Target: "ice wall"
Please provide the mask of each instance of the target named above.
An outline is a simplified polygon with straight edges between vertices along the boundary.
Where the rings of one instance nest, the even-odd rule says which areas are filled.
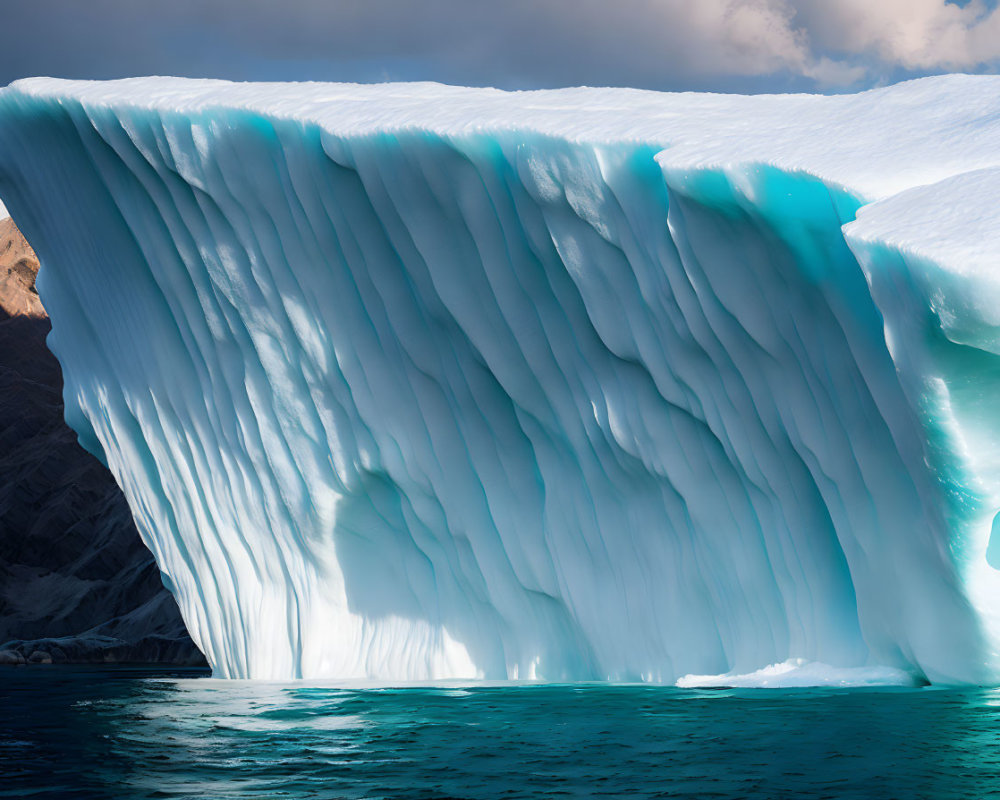
[[[67,420],[112,469],[198,644],[220,676],[421,679],[461,677],[672,681],[685,674],[749,673],[791,659],[902,670],[937,681],[995,680],[1000,547],[990,536],[1000,501],[992,401],[997,364],[994,261],[1000,136],[1000,79],[951,76],[848,97],[732,97],[601,90],[513,93],[434,86],[240,85],[158,78],[99,84],[41,80],[20,82],[0,93],[0,192],[42,260],[39,287],[54,324],[49,344],[64,366]]]

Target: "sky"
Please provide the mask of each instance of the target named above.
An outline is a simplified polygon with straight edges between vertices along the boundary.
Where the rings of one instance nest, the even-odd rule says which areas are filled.
[[[766,92],[801,91],[842,92],[878,86],[911,77],[944,72],[994,72],[1000,68],[1000,15],[995,0],[570,0],[106,0],[6,0],[2,18],[5,34],[0,53],[0,85],[33,74],[72,78],[110,78],[157,74],[253,80],[320,80],[347,81],[426,80],[507,88],[539,88],[575,85],[623,86],[667,90]]]

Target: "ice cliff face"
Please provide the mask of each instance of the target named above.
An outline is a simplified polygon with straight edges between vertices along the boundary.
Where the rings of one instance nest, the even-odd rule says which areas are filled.
[[[748,673],[791,657],[842,667],[895,667],[937,681],[994,681],[997,671],[1000,535],[990,538],[1000,499],[1000,416],[996,411],[1000,345],[996,258],[1000,251],[1000,79],[948,76],[849,97],[733,97],[587,89],[515,94],[434,86],[243,85],[155,78],[102,84],[24,80],[0,93],[0,194],[43,260],[39,290],[54,322],[49,344],[64,366],[67,420],[112,469],[195,639],[219,675],[248,677],[501,678],[672,680],[686,674]]]

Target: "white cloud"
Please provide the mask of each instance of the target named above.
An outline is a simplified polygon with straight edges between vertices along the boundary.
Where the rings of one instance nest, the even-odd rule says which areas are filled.
[[[839,0],[831,3],[826,0],[798,0],[799,19],[806,27],[813,46],[846,55],[867,57],[888,65],[913,70],[936,69],[973,69],[1000,59],[1000,10],[988,8],[981,0],[974,0],[963,7],[940,0]]]
[[[715,74],[771,74],[786,72],[813,79],[821,85],[854,84],[872,72],[896,69],[911,71],[974,70],[1000,62],[1000,9],[989,7],[979,0],[961,6],[942,0],[710,0],[693,5],[675,0],[658,0],[655,12],[666,20],[683,21],[689,46],[700,48],[703,54],[693,65]]]
[[[792,7],[780,0],[705,0],[693,4],[685,0],[659,0],[654,7],[663,22],[677,26],[691,49],[697,48],[701,54],[696,63],[705,70],[742,74],[767,74],[784,69],[803,70],[809,61],[807,44],[801,32],[792,27]]]

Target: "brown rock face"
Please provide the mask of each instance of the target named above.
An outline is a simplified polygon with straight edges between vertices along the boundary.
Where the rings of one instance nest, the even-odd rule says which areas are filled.
[[[136,532],[127,504],[108,470],[81,447],[63,419],[61,370],[44,343],[50,325],[34,286],[40,262],[10,218],[0,220],[0,657],[0,664],[99,661],[162,661],[187,664],[204,663],[201,655],[187,635],[174,600],[163,587],[155,563]]]
[[[35,281],[39,266],[38,260],[30,246],[15,225],[12,218],[0,219],[0,311],[8,317],[22,316],[42,318],[46,316],[35,288]]]

